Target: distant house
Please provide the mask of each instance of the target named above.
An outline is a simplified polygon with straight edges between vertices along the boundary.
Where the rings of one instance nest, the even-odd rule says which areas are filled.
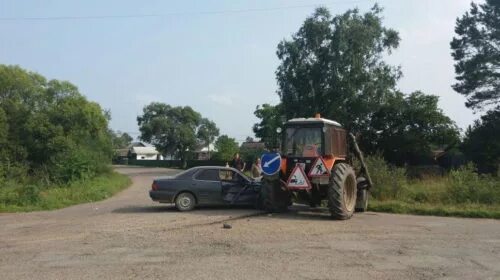
[[[129,158],[135,159],[138,160],[163,160],[163,156],[157,151],[155,147],[149,146],[145,147],[138,146],[130,148],[129,153]]]
[[[208,145],[210,146],[200,147],[193,152],[193,158],[197,160],[209,160],[213,154],[213,153],[217,152],[213,144]]]
[[[266,147],[264,142],[247,141],[242,143],[240,148],[242,149],[257,150],[265,150]]]
[[[128,159],[145,160],[164,160],[163,156],[152,146],[148,146],[144,143],[140,142],[132,142],[125,148],[115,150],[115,155],[114,162],[123,162]]]

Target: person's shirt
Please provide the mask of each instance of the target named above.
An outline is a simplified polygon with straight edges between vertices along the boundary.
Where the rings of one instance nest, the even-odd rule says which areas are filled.
[[[234,168],[241,171],[243,168],[243,160],[242,162],[241,158],[239,158],[235,159],[237,158],[233,159],[232,164],[231,164],[233,168]]]
[[[262,171],[261,166],[255,163],[254,163],[251,168],[251,171],[252,177],[256,178],[261,176]]]

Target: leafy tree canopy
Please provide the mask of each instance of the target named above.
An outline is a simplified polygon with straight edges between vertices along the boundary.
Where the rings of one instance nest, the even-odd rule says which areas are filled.
[[[438,108],[438,96],[426,95],[421,92],[415,92],[406,96],[399,92],[392,97],[374,114],[370,123],[371,130],[362,135],[362,143],[367,153],[371,153],[382,152],[386,160],[401,165],[405,163],[412,164],[418,164],[430,156],[432,150],[439,148],[446,148],[450,145],[459,143],[459,134],[458,129],[453,121],[448,117],[443,114],[442,110]]]
[[[101,107],[96,103],[89,101],[79,93],[77,87],[66,81],[52,80],[48,81],[41,75],[27,71],[17,66],[0,65],[0,143],[0,165],[5,169],[3,174],[20,179],[25,173],[38,174],[48,180],[63,181],[65,182],[90,177],[106,169],[106,164],[110,162],[111,154],[111,144],[108,132],[108,120]]]
[[[217,150],[215,157],[217,159],[225,161],[230,161],[233,157],[234,154],[239,151],[239,147],[238,144],[235,139],[230,137],[226,135],[222,135],[220,136],[219,136],[215,143],[215,147]]]
[[[112,143],[114,149],[120,149],[125,148],[131,143],[133,139],[129,134],[125,132],[115,131],[110,130],[111,139]]]
[[[202,145],[208,148],[210,153],[210,144],[212,144],[219,135],[220,132],[215,123],[205,118],[203,118],[198,129],[197,136],[199,140],[200,140]],[[210,158],[210,154],[209,155]]]
[[[278,146],[278,142],[279,136],[276,130],[279,127],[281,127],[282,120],[281,119],[281,106],[279,105],[273,106],[268,104],[264,104],[261,106],[257,106],[255,112],[254,111],[255,116],[261,120],[259,123],[254,124],[253,131],[257,137],[261,139],[265,143],[267,148],[270,149],[274,148]]]
[[[361,15],[357,9],[347,11],[343,14],[332,17],[326,8],[318,8],[312,16],[306,19],[298,32],[294,34],[290,40],[283,40],[278,46],[277,55],[281,63],[276,72],[282,109],[287,119],[295,117],[312,117],[316,113],[321,113],[324,117],[336,120],[349,129],[365,130],[371,117],[391,94],[401,74],[399,68],[388,65],[382,60],[382,56],[397,47],[400,39],[398,34],[395,30],[382,26],[382,9],[376,5],[368,12]]]
[[[396,90],[395,86],[401,74],[400,69],[386,64],[382,59],[383,55],[389,53],[398,46],[400,40],[397,32],[384,26],[382,22],[382,9],[376,5],[363,15],[356,8],[338,16],[331,16],[327,9],[319,8],[303,24],[290,40],[284,40],[278,46],[277,55],[281,62],[276,72],[279,87],[278,94],[282,102],[275,106],[267,104],[257,107],[255,114],[261,121],[253,126],[256,136],[265,141],[268,146],[280,139],[276,134],[276,128],[281,126],[282,118],[313,117],[317,112],[326,118],[336,120],[349,130],[362,135],[361,148],[368,153],[383,152],[387,159],[394,163],[417,163],[424,155],[429,157],[431,149],[452,144],[458,141],[458,131],[455,125],[437,106],[438,98],[418,92],[406,96]]]
[[[491,110],[481,117],[481,120],[476,120],[474,124],[467,130],[463,145],[463,150],[467,158],[473,161],[480,171],[489,173],[500,172],[500,111]]]
[[[455,30],[456,35],[451,42],[452,54],[455,61],[455,68],[457,83],[453,85],[454,90],[467,97],[466,106],[475,109],[484,109],[491,105],[499,107],[500,101],[500,1],[496,0],[486,0],[485,4],[480,4],[472,3],[470,11],[466,12],[463,16],[457,19]]]
[[[153,102],[143,108],[143,115],[138,116],[137,119],[141,134],[140,139],[154,145],[160,153],[167,154],[178,155],[185,164],[187,152],[195,150],[200,142],[205,141],[210,141],[214,134],[218,134],[218,130],[214,123],[202,118],[201,114],[195,111],[190,106],[180,107],[173,107],[167,104],[157,102]]]

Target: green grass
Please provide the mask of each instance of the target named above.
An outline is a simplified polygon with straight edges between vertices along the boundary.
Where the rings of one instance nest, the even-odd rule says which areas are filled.
[[[429,175],[419,179],[407,179],[404,169],[388,165],[379,155],[366,158],[375,187],[371,191],[372,196],[369,206],[369,211],[410,214],[445,216],[450,216],[500,219],[500,178],[490,175],[479,175],[472,165],[467,165],[443,175],[444,176]]]
[[[380,212],[404,214],[429,215],[436,216],[450,216],[457,217],[480,218],[487,218],[500,219],[500,205],[493,205],[475,204],[471,203],[463,204],[450,205],[438,203],[439,204],[421,203],[416,202],[414,203],[409,203],[407,202],[394,200],[386,201],[370,200],[368,208],[369,211]]]
[[[92,179],[81,181],[77,181],[65,186],[51,186],[40,188],[31,185],[27,186],[21,186],[13,184],[6,184],[0,187],[0,212],[23,212],[43,210],[50,210],[62,208],[73,205],[82,203],[93,202],[105,199],[128,187],[132,183],[128,176],[113,172],[109,172],[98,176]]]

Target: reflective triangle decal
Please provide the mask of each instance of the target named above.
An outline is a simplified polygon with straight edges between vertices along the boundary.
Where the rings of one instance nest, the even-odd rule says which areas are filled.
[[[313,165],[312,165],[308,175],[311,177],[328,176],[330,175],[330,171],[327,167],[325,162],[324,161],[320,156],[319,158],[317,158]]]
[[[298,165],[297,164],[291,173],[287,183],[288,188],[295,189],[310,189],[311,187],[310,183],[303,169]]]

